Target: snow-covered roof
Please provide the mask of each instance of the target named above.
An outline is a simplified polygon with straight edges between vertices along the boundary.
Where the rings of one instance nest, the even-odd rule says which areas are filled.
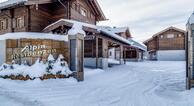
[[[185,33],[185,30],[183,30],[172,26],[170,27],[169,27],[153,35],[153,37],[157,36],[171,29],[184,33]]]
[[[172,29],[177,31],[180,32],[185,33],[186,31],[172,26],[170,27],[169,27],[155,34],[150,38],[144,41],[144,43],[146,43],[152,40],[153,40],[154,37],[156,37],[165,32]]]
[[[189,18],[188,20],[188,24],[194,24],[194,11]]]
[[[126,44],[131,45],[134,47],[138,48],[144,51],[148,50],[147,49],[146,46],[132,39],[129,39],[129,40],[122,37],[115,33],[118,33],[118,31],[123,31],[128,29],[127,27],[123,27],[119,28],[118,29],[105,26],[98,26],[91,24],[80,22],[72,20],[65,19],[61,19],[56,22],[48,26],[43,30],[45,30],[51,27],[56,25],[61,22],[67,22],[80,27],[82,26],[83,27],[91,28],[96,30],[100,33],[104,34],[104,35],[115,39]]]
[[[103,33],[105,35],[109,37],[111,37],[117,40],[130,45],[132,43],[130,42],[126,39],[116,34],[111,30],[108,29],[101,26],[97,26],[92,24],[85,23],[72,20],[65,19],[61,19],[56,22],[50,25],[43,29],[45,30],[52,26],[57,24],[58,23],[62,22],[66,22],[74,24],[79,24],[79,26],[88,27],[89,28],[96,29],[96,30],[100,32],[98,33]]]
[[[144,51],[147,51],[147,48],[144,44],[134,40],[135,39],[129,39],[130,42],[132,42],[131,46],[134,47],[135,47]]]
[[[130,28],[126,27],[112,27],[114,28],[107,26],[102,26],[102,28],[104,28],[114,33],[120,33],[125,32]]]
[[[8,8],[19,4],[25,3],[25,2],[29,0],[10,0],[0,3],[0,9]]]
[[[109,36],[110,37],[114,38],[127,44],[131,45],[133,43],[124,38],[120,36],[109,30],[105,28],[99,28],[99,29],[101,32],[102,33]]]
[[[8,33],[1,35],[0,36],[0,40],[15,39],[23,39],[21,38],[25,39],[23,38],[30,39],[48,39],[53,40],[64,41],[68,41],[68,36],[66,35],[61,35],[46,33],[41,33],[27,32],[16,32],[14,33]]]
[[[49,25],[43,29],[43,31],[54,25],[56,25],[58,23],[63,22],[67,22],[73,24],[79,24],[81,26],[89,27],[90,28],[97,29],[99,28],[95,25],[81,22],[73,20],[63,19],[61,19]]]
[[[113,28],[113,30],[111,30],[115,33],[119,33],[126,32],[128,29],[128,27],[116,27],[118,28]]]

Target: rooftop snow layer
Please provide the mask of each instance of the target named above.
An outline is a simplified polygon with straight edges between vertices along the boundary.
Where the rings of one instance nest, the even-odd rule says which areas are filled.
[[[24,3],[29,0],[10,0],[0,3],[0,9],[6,8],[16,5]]]
[[[44,30],[62,21],[67,22],[74,24],[78,24],[77,25],[91,28],[95,29],[104,34],[107,36],[111,37],[118,40],[122,42],[130,45],[132,42],[130,42],[126,39],[114,33],[113,31],[101,26],[98,26],[86,23],[76,21],[72,20],[65,19],[61,19],[56,22],[46,27]]]
[[[119,33],[126,32],[128,29],[128,27],[113,27],[115,28],[107,27],[102,27],[105,28],[114,33]]]
[[[143,44],[132,39],[129,39],[130,42],[134,42],[130,45],[132,46],[140,49],[144,51],[147,51],[147,47]]]
[[[15,33],[8,33],[1,35],[0,36],[0,40],[13,39],[20,39],[24,38],[31,39],[48,39],[55,40],[64,41],[68,41],[68,36],[66,35],[49,34],[50,33],[41,33],[27,32],[17,32]]]
[[[99,31],[100,29],[101,33],[103,33],[109,36],[110,37],[114,38],[123,42],[130,45],[134,42],[131,42],[124,38],[119,36],[120,35],[115,34],[114,32],[109,30],[105,28],[100,28]]]
[[[81,26],[82,26],[95,29],[107,36],[118,40],[126,44],[132,45],[132,46],[140,49],[144,51],[148,50],[147,49],[146,46],[136,41],[131,39],[129,40],[126,39],[116,34],[117,33],[119,32],[117,31],[124,31],[128,29],[127,27],[114,28],[103,26],[98,26],[86,23],[76,21],[72,20],[65,19],[61,19],[56,22],[50,25],[45,28],[46,29],[62,21],[65,22],[71,23],[73,24],[72,28],[75,25],[80,27]]]

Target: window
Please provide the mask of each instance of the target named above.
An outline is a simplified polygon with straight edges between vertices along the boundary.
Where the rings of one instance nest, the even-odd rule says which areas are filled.
[[[167,38],[174,38],[174,34],[169,34],[168,33]]]
[[[0,30],[3,30],[4,23],[3,20],[0,20]]]
[[[8,29],[8,19],[4,19],[0,20],[0,30],[4,30]]]
[[[178,37],[182,37],[182,35],[180,34],[178,34]]]
[[[77,10],[77,4],[75,3],[73,3],[72,8],[75,10]]]
[[[162,35],[160,35],[160,38],[164,38],[164,36]]]
[[[81,8],[80,11],[81,15],[86,16],[87,16],[87,11],[83,8]]]
[[[17,28],[21,28],[24,27],[24,17],[19,17],[17,18],[16,19],[16,26]]]

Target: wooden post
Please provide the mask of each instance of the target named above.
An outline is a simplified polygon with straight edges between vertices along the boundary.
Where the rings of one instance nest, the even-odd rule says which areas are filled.
[[[136,56],[137,62],[139,59],[139,53],[137,47],[136,49]]]
[[[84,58],[84,35],[78,34],[76,35],[69,35],[69,44],[70,42],[69,46],[71,47],[69,47],[70,55],[70,68],[72,72],[73,70],[74,76],[78,81],[83,81],[84,79],[84,68],[83,64]]]
[[[103,55],[102,58],[103,56],[102,61],[102,69],[107,69],[108,67],[108,41],[106,39],[102,39],[102,50],[103,54],[101,55]]]
[[[126,49],[125,47],[123,53],[124,57],[123,55],[124,60],[124,64],[126,64]]]
[[[98,37],[96,37],[96,68],[98,68]]]
[[[124,64],[123,59],[123,45],[120,45],[119,49],[120,47],[120,64]]]

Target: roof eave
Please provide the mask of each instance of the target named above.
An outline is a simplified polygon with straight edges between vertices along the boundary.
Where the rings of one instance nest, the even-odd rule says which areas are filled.
[[[15,6],[24,6],[26,1],[24,1],[20,2],[11,4],[9,4],[5,6],[0,7],[0,11],[1,10],[17,7]]]
[[[90,2],[91,3],[97,8],[98,14],[99,15],[97,20],[99,21],[103,21],[107,20],[107,19],[104,14],[98,2],[96,1],[98,0],[89,0]]]

